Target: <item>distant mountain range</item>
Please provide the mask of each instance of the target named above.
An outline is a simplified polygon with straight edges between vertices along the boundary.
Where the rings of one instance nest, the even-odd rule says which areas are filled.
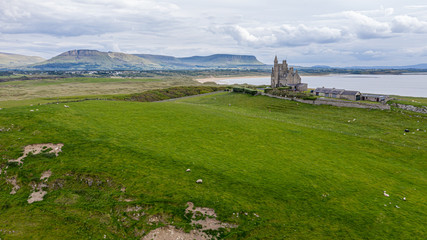
[[[168,70],[191,69],[262,69],[267,70],[272,67],[259,61],[255,56],[245,55],[218,54],[207,56],[196,56],[179,58],[171,56],[144,54],[129,54],[118,52],[103,52],[95,50],[71,50],[47,60],[40,57],[19,55],[18,54],[0,53],[0,70],[37,70],[48,71],[57,70],[61,71],[74,70]],[[419,65],[399,66],[365,66],[343,67],[334,67],[323,65],[318,65],[310,67],[305,67],[293,66],[302,71],[312,71],[331,72],[345,70],[359,70],[363,69],[370,70],[381,70],[385,69],[402,70],[427,70],[427,64],[417,64]]]
[[[170,56],[143,54],[129,54],[117,52],[103,52],[95,50],[71,50],[45,61],[39,61],[29,62],[27,66],[17,65],[9,65],[5,64],[2,68],[15,68],[29,70],[139,70],[168,69],[184,69],[239,68],[263,68],[265,64],[257,60],[255,56],[243,55],[218,54],[209,56],[197,56],[181,58]],[[7,54],[2,61],[7,62]]]
[[[393,69],[397,70],[406,69],[427,69],[427,63],[423,63],[425,64],[410,65],[406,66],[364,66],[346,67],[349,69]]]

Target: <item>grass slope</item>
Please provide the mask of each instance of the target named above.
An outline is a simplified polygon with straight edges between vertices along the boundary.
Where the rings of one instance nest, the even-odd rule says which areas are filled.
[[[104,78],[82,77],[74,77],[72,78],[42,79],[0,82],[0,108],[10,107],[20,105],[26,105],[50,102],[54,98],[75,98],[77,95],[84,98],[88,96],[92,97],[96,95],[102,95],[139,93],[147,90],[172,87],[172,86],[189,85],[201,85],[199,82],[193,81],[188,77],[177,77],[173,78],[169,77],[151,78]]]
[[[150,69],[157,66],[148,60],[129,54],[117,52],[102,52],[95,50],[72,50],[63,53],[46,61],[28,66],[34,69],[47,70],[68,70],[66,69],[75,70],[114,70],[139,69],[137,70],[146,69]]]
[[[0,51],[0,68],[10,68],[32,64],[44,61],[45,59],[35,56],[28,56],[16,54],[6,53],[1,53]]]
[[[0,237],[10,239],[74,239],[78,238],[99,239],[105,234],[109,239],[130,238],[140,239],[141,231],[147,232],[163,224],[148,225],[147,220],[152,215],[161,216],[167,222],[189,230],[189,221],[184,215],[185,203],[192,200],[197,206],[213,207],[221,220],[238,224],[239,228],[222,233],[221,237],[231,239],[424,239],[427,233],[425,224],[427,213],[426,147],[425,116],[406,115],[396,111],[383,111],[308,105],[260,96],[226,93],[186,99],[173,102],[151,103],[100,101],[69,103],[70,109],[59,105],[41,105],[38,112],[29,112],[35,107],[14,107],[0,111],[0,128],[11,130],[0,132],[0,146],[3,170],[7,159],[14,159],[21,155],[22,147],[28,144],[49,142],[64,143],[63,152],[57,157],[42,155],[27,157],[22,168],[10,164],[7,176],[18,174],[18,184],[22,187],[16,195],[10,195],[11,186],[5,183],[4,174],[0,176],[0,228],[14,233],[0,232]],[[63,187],[50,187],[44,201],[29,205],[26,201],[31,191],[30,183],[38,181],[42,172],[50,169],[53,173],[49,184],[62,183]],[[145,215],[140,221],[132,220],[123,209],[137,205],[144,206]],[[89,178],[103,182],[90,187],[85,182]],[[194,184],[197,178],[203,178],[203,185]],[[122,202],[126,198],[132,198],[135,202]],[[384,189],[390,194],[389,199],[383,195]],[[407,127],[411,132],[403,135]],[[239,219],[232,213],[240,213]],[[119,191],[126,186],[126,192]]]
[[[229,68],[241,66],[261,67],[266,65],[257,60],[255,56],[219,54],[208,56],[198,56],[182,58],[177,58],[170,56],[143,54],[129,54],[117,52],[102,52],[95,50],[86,50],[72,50],[63,53],[46,61],[28,66],[30,68],[42,70],[137,70],[160,69],[190,69],[199,67],[206,68],[204,67],[213,68],[222,67]]]

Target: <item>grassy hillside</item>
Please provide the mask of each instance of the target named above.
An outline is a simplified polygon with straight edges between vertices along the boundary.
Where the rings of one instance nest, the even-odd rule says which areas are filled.
[[[264,67],[265,65],[257,60],[255,56],[218,54],[209,56],[198,56],[183,58],[177,58],[170,56],[143,54],[129,54],[117,52],[102,52],[95,50],[72,50],[63,53],[46,61],[29,66],[28,69],[47,70],[139,70],[162,69],[185,69],[208,68],[224,68],[251,67],[255,68]]]
[[[72,50],[61,54],[46,61],[30,66],[35,69],[46,70],[68,70],[114,70],[116,69],[121,70],[136,69],[140,70],[145,69],[151,69],[158,66],[148,60],[129,54],[114,52],[102,52],[94,50]]]
[[[44,61],[45,59],[35,56],[28,56],[16,54],[4,53],[0,53],[0,69],[3,68],[12,68],[25,65],[32,64]]]
[[[308,105],[261,96],[227,93],[184,99],[172,102],[152,103],[108,101],[90,101],[68,104],[69,108],[56,104],[7,108],[0,111],[0,165],[9,177],[17,175],[17,183],[21,186],[16,195],[9,195],[12,185],[6,184],[4,172],[0,177],[0,239],[103,239],[139,239],[153,229],[170,224],[190,231],[189,217],[185,215],[186,202],[191,201],[197,206],[214,208],[220,221],[237,224],[238,228],[220,232],[220,237],[230,239],[425,239],[427,232],[425,223],[427,214],[426,116],[406,115],[396,111],[383,111]],[[7,159],[15,159],[21,155],[24,146],[36,143],[64,143],[58,158],[49,153],[27,157],[22,167],[7,163]],[[32,184],[39,182],[42,171],[52,171],[44,201],[27,204]],[[142,207],[138,220],[126,210],[134,206]],[[203,184],[194,183],[199,178],[203,179]],[[161,220],[149,223],[154,216]],[[388,191],[389,197],[384,196],[383,191]],[[405,128],[411,131],[404,135]]]

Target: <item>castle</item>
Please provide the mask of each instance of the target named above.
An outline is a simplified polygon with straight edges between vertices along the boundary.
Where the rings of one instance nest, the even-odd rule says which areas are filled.
[[[288,65],[285,59],[282,64],[278,63],[277,55],[274,60],[274,67],[272,68],[271,81],[271,86],[272,88],[283,87],[291,87],[292,90],[299,91],[307,91],[307,84],[305,83],[301,83],[301,78],[298,73],[298,70],[294,71],[293,67],[288,68]]]

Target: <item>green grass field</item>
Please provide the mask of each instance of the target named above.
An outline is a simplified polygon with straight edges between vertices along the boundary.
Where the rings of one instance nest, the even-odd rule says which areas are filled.
[[[426,115],[386,111],[310,105],[260,96],[228,93],[184,99],[170,102],[152,103],[109,101],[91,101],[68,103],[69,109],[62,104],[11,106],[0,111],[0,167],[10,176],[17,175],[20,188],[16,195],[9,195],[12,186],[5,183],[5,173],[0,176],[0,239],[103,239],[139,239],[151,230],[169,224],[190,231],[190,221],[185,215],[186,202],[191,201],[197,206],[214,208],[220,221],[238,224],[238,228],[221,232],[220,238],[235,239],[425,239],[427,235],[427,137]],[[23,146],[37,143],[63,143],[62,153],[57,157],[47,154],[26,157],[22,167],[7,163],[7,159],[15,159],[22,155]],[[38,182],[42,172],[50,169],[52,174],[44,201],[28,204],[27,200],[31,190],[31,183]],[[139,220],[132,219],[124,209],[137,205],[143,207],[145,215]],[[156,224],[148,224],[149,216],[160,216],[163,220]],[[95,182],[90,187],[87,183],[88,178]],[[203,184],[194,183],[199,178],[203,179]],[[391,197],[383,196],[385,190]],[[405,128],[411,131],[404,135]]]

